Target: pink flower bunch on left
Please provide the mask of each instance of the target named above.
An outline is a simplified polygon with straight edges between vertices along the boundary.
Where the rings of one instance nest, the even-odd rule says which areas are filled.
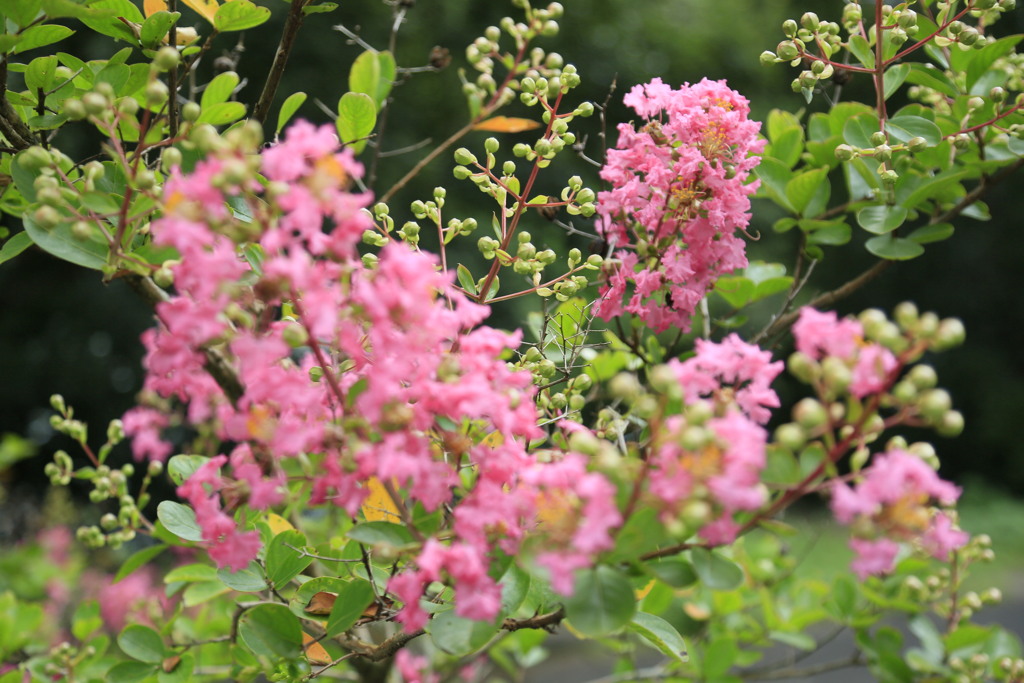
[[[956,528],[948,515],[934,507],[933,500],[945,506],[954,504],[961,493],[957,487],[943,479],[922,459],[908,452],[897,449],[875,456],[871,464],[860,473],[855,487],[839,481],[833,485],[831,507],[838,521],[852,526],[856,535],[849,544],[857,555],[851,566],[861,579],[873,574],[883,574],[892,571],[901,541],[916,541],[931,555],[942,560],[948,559],[950,552],[964,545],[969,538],[968,534]]]
[[[691,316],[718,276],[748,265],[743,242],[735,233],[749,225],[749,197],[758,186],[748,178],[765,143],[758,138],[759,123],[748,119],[749,102],[722,82],[706,80],[673,89],[656,77],[650,83],[635,86],[623,100],[645,120],[636,127],[628,123],[620,124],[617,148],[609,151],[600,175],[613,189],[598,194],[599,232],[614,247],[613,258],[594,311],[605,320],[627,312],[638,316],[656,332],[673,327],[689,329]]]
[[[767,432],[762,425],[770,416],[769,408],[779,406],[778,396],[769,386],[782,369],[782,362],[771,362],[770,353],[731,335],[719,343],[703,340],[696,344],[696,355],[684,361],[669,364],[689,409],[666,419],[655,434],[650,456],[651,470],[649,487],[664,522],[681,515],[696,526],[701,537],[713,544],[725,544],[734,540],[740,528],[735,518],[736,513],[758,509],[766,502],[767,493],[759,478],[766,461]]]

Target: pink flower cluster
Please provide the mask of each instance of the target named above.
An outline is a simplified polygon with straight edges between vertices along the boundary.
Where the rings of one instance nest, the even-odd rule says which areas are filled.
[[[212,456],[177,492],[193,507],[211,558],[219,565],[240,569],[261,549],[258,534],[238,527],[233,512],[242,505],[259,510],[281,502],[285,484],[280,459],[301,456],[316,470],[306,483],[310,505],[334,505],[357,517],[371,478],[393,483],[404,506],[419,503],[432,512],[447,504],[455,510],[449,540],[426,539],[418,556],[393,578],[388,589],[406,605],[399,618],[409,630],[422,626],[426,617],[418,603],[428,583],[445,580],[456,587],[456,612],[469,618],[492,619],[500,608],[500,588],[487,572],[495,548],[514,554],[539,513],[525,481],[576,497],[595,508],[609,505],[611,485],[572,457],[552,465],[536,462],[524,445],[541,436],[530,374],[512,370],[500,356],[520,343],[520,336],[480,325],[490,310],[467,299],[438,268],[437,259],[396,242],[386,245],[374,263],[364,263],[354,246],[371,221],[363,210],[371,197],[348,192],[348,183],[363,171],[348,152],[339,152],[332,130],[298,122],[283,141],[254,158],[234,150],[221,151],[200,162],[191,174],[176,173],[167,184],[166,215],[152,226],[155,244],[175,248],[182,256],[173,269],[176,294],[156,308],[160,326],[144,334],[147,391],[185,406],[187,420],[238,446],[229,455]],[[142,406],[125,418],[138,457],[164,459],[171,451],[159,434],[170,422],[162,411]],[[573,562],[582,567],[611,543],[607,531],[619,521],[613,507],[581,533]],[[221,355],[240,381],[240,394],[228,395],[206,369],[211,348]],[[249,222],[228,210],[229,197],[248,197]],[[255,178],[257,168],[269,181],[266,188],[245,177]]]
[[[620,124],[617,148],[609,151],[600,176],[614,187],[598,196],[599,229],[604,239],[614,246],[615,267],[608,275],[594,312],[605,320],[627,312],[638,316],[653,329],[659,332],[671,326],[689,330],[691,316],[718,276],[747,265],[743,242],[734,233],[749,224],[749,195],[756,190],[757,182],[747,182],[751,170],[757,165],[764,142],[758,138],[759,123],[748,119],[749,102],[722,82],[705,80],[673,89],[656,77],[649,84],[635,86],[623,100],[646,121],[637,129],[631,124]]]
[[[949,482],[942,480],[930,466],[917,456],[902,450],[893,450],[874,457],[872,463],[860,473],[855,487],[837,481],[832,488],[832,510],[839,522],[853,525],[858,535],[849,543],[857,555],[851,566],[861,579],[873,574],[882,574],[893,570],[900,541],[917,540],[928,554],[945,561],[952,550],[963,546],[969,538],[968,534],[955,528],[951,519],[944,513],[932,507],[932,500],[944,505],[953,505],[959,496],[960,490]]]
[[[884,390],[892,381],[891,375],[898,365],[898,361],[891,351],[879,344],[865,341],[861,323],[851,318],[839,319],[834,311],[820,312],[808,306],[800,310],[800,317],[793,327],[797,350],[816,360],[829,356],[847,361],[851,366],[850,393],[859,398]]]
[[[649,489],[658,502],[664,520],[678,515],[686,506],[695,503],[708,506],[698,531],[703,538],[712,544],[725,544],[735,539],[740,527],[734,513],[758,509],[766,502],[766,492],[759,478],[766,461],[767,432],[762,425],[770,416],[769,408],[779,406],[779,399],[769,386],[782,369],[782,362],[771,362],[770,353],[743,341],[735,334],[719,343],[703,340],[697,342],[696,355],[682,362],[674,361],[670,365],[682,390],[686,406],[705,404],[713,416],[700,424],[694,424],[686,414],[668,417],[655,439],[651,463],[653,468]]]

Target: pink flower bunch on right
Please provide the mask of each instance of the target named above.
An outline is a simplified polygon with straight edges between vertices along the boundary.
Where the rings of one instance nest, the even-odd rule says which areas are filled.
[[[955,503],[961,492],[957,487],[943,479],[922,459],[908,452],[897,449],[875,456],[870,466],[861,471],[858,483],[852,487],[842,481],[833,484],[831,506],[837,521],[853,526],[855,536],[849,544],[857,555],[851,567],[860,578],[892,571],[899,548],[898,541],[916,541],[931,555],[941,560],[948,559],[950,552],[965,545],[970,535],[956,528],[950,516],[931,505],[933,501],[949,506]]]
[[[890,350],[876,343],[866,341],[861,323],[853,318],[839,319],[834,311],[820,312],[810,307],[803,307],[800,312],[800,317],[793,327],[797,350],[816,360],[829,356],[847,361],[851,366],[850,393],[859,398],[882,391],[890,381],[890,374],[898,367],[898,361]]]
[[[635,86],[623,100],[645,120],[638,128],[629,123],[620,124],[617,148],[609,151],[601,175],[613,188],[598,195],[599,232],[614,248],[614,258],[594,313],[606,320],[627,312],[637,316],[658,332],[672,326],[689,330],[691,316],[718,276],[747,265],[743,241],[734,234],[749,225],[749,196],[757,189],[757,181],[750,181],[749,173],[757,164],[764,141],[758,138],[760,123],[748,119],[748,101],[721,81],[704,80],[674,90],[656,77],[650,83]]]

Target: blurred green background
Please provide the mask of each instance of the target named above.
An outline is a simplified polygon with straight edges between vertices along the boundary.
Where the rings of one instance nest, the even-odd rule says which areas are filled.
[[[887,309],[910,296],[921,309],[963,318],[968,330],[968,345],[934,358],[942,385],[950,389],[968,424],[962,438],[936,441],[947,476],[962,483],[973,477],[985,481],[993,495],[1017,493],[1024,484],[1024,446],[1017,430],[1024,410],[1024,306],[1020,296],[1022,244],[1018,176],[991,193],[993,220],[984,224],[961,218],[952,240],[930,246],[924,257],[899,265],[839,307],[840,314],[875,305]],[[100,441],[106,422],[130,407],[141,382],[139,333],[152,323],[151,311],[122,283],[101,284],[95,272],[80,270],[32,249],[0,269],[0,433],[27,435],[39,448],[40,456],[20,463],[5,476],[16,485],[0,516],[11,533],[17,527],[15,506],[29,506],[43,488],[42,466],[56,447],[69,447],[49,427],[48,395],[61,392]],[[561,35],[541,43],[578,66],[584,81],[571,100],[608,101],[609,144],[615,144],[614,123],[630,118],[620,99],[632,86],[658,75],[669,84],[723,78],[750,99],[754,117],[763,120],[775,106],[797,112],[808,105],[788,88],[795,71],[783,66],[760,68],[757,55],[781,40],[781,21],[811,9],[826,19],[839,19],[841,1],[669,0],[641,3],[606,0],[566,0]],[[396,43],[399,67],[425,66],[435,45],[451,50],[452,64],[440,72],[412,75],[395,90],[381,149],[394,150],[446,137],[469,119],[457,71],[465,66],[464,47],[505,14],[518,15],[506,0],[405,0],[407,13]],[[330,120],[313,102],[320,99],[330,110],[347,87],[348,67],[362,49],[332,27],[340,23],[378,49],[387,48],[394,2],[350,0],[333,13],[310,16],[302,30],[276,101],[299,89],[310,95],[298,115],[321,123]],[[473,216],[486,226],[491,209],[470,183],[455,183],[448,154],[437,160],[391,203],[397,223],[409,219],[408,203],[442,184],[449,188],[446,216]],[[238,95],[242,102],[255,100],[274,53],[288,6],[279,0],[263,0],[275,13],[271,22],[246,33],[237,70],[248,83]],[[763,237],[749,246],[750,257],[792,263],[793,235],[774,235],[770,226],[778,215],[767,202],[756,199],[751,233]],[[833,288],[871,264],[872,258],[860,248],[829,252],[816,273],[815,289]],[[596,169],[575,158],[559,161],[540,183],[554,194],[574,172],[600,190]],[[375,189],[379,195],[426,153],[430,146],[382,160]],[[107,40],[92,40],[82,31],[59,48],[90,58],[105,58],[119,48]],[[527,228],[537,244],[565,242],[564,231],[532,214]],[[214,72],[215,60],[236,46],[237,35],[221,36],[200,67],[200,84]],[[55,143],[86,152],[97,144],[83,126],[61,134]],[[599,120],[579,120],[590,157],[601,158]],[[1000,33],[1024,32],[1024,10],[1018,10],[996,27]],[[845,99],[868,95],[868,85],[855,77],[842,93]],[[208,29],[196,15],[185,9],[182,24]],[[462,144],[480,150],[485,133],[473,133]],[[498,310],[493,321],[511,325],[510,312]],[[503,152],[516,142],[531,136],[508,135]],[[504,114],[523,115],[525,108],[516,103]],[[576,228],[593,231],[586,221],[575,220]],[[476,237],[466,241],[472,257]],[[18,448],[10,438],[0,448]],[[826,107],[819,97],[809,107]]]

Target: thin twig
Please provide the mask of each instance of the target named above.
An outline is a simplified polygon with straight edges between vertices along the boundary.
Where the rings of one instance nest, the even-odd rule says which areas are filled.
[[[262,92],[253,110],[252,118],[262,124],[265,122],[285,68],[304,17],[303,9],[309,0],[292,0],[291,6],[273,62]]]

